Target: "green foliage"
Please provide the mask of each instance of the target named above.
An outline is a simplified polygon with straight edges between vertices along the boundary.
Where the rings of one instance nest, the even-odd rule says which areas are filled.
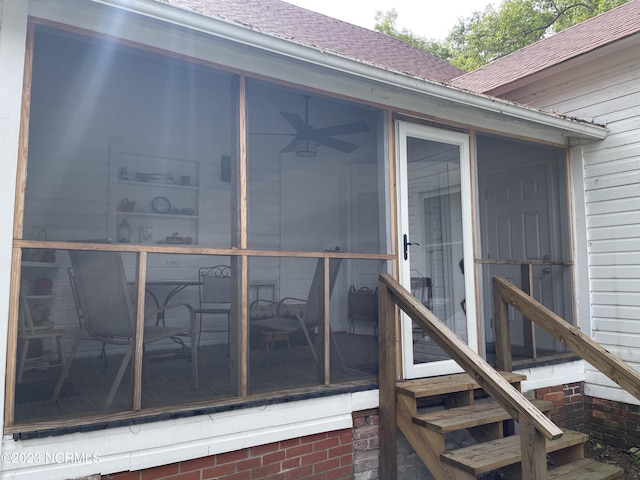
[[[398,17],[398,13],[394,8],[386,12],[381,11],[377,11],[375,18],[376,22],[375,26],[375,30],[408,43],[413,46],[451,63],[454,53],[450,51],[448,46],[444,42],[440,42],[416,35],[407,29],[398,30],[396,26],[396,21]]]
[[[439,57],[466,71],[474,70],[494,60],[571,26],[622,4],[628,0],[504,0],[500,7],[496,8],[489,3],[482,12],[475,11],[468,17],[460,19],[444,41],[429,40],[414,34],[406,29],[398,30],[396,26],[398,15],[395,9],[387,12],[377,11],[375,30],[404,41],[420,49]]]

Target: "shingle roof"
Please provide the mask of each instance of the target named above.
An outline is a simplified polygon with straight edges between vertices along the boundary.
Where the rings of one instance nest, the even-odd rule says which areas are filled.
[[[297,43],[317,48],[380,67],[438,82],[446,82],[461,75],[463,71],[436,57],[413,47],[406,43],[380,33],[357,26],[289,4],[280,0],[155,0],[159,2],[195,12],[201,15],[231,21],[265,33],[288,39]]]
[[[630,0],[629,2],[530,45],[499,59],[475,71],[463,75],[450,82],[455,86],[477,92],[489,93],[497,88],[579,56],[616,41],[640,32],[640,0]]]

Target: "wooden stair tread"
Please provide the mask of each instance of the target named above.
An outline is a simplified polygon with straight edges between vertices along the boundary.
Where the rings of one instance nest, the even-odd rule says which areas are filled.
[[[440,458],[443,462],[476,476],[502,467],[520,462],[521,454],[520,437],[516,435],[511,436],[442,453]],[[565,430],[563,436],[555,440],[546,440],[546,446],[547,452],[552,452],[583,443],[588,439],[588,435],[576,431]]]
[[[435,411],[422,414],[413,417],[413,423],[420,425],[434,431],[443,433],[504,421],[512,418],[500,405],[492,401],[488,402],[480,402],[465,406]],[[537,400],[531,400],[532,404],[542,411],[548,411],[553,407],[553,403],[549,401]]]
[[[621,477],[623,473],[622,469],[616,466],[598,462],[592,459],[581,459],[559,467],[548,472],[547,480],[612,480]]]
[[[471,390],[480,389],[480,385],[466,373],[450,375],[435,377],[423,378],[414,380],[410,380],[397,383],[396,388],[397,393],[408,396],[415,399]],[[511,383],[515,383],[523,381],[527,378],[525,375],[501,371],[500,373],[505,379]]]

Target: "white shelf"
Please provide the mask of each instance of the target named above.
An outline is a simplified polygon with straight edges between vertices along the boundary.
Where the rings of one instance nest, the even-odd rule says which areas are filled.
[[[172,183],[152,182],[127,181],[118,179],[117,182],[119,184],[126,185],[130,185],[138,187],[140,186],[145,187],[154,187],[163,189],[167,188],[174,189],[197,190],[200,188],[198,186],[190,185],[184,185]]]
[[[36,295],[35,294],[31,295],[25,295],[24,298],[28,300],[48,300],[53,299],[57,296],[54,294],[40,295]]]
[[[26,261],[22,261],[21,263],[22,267],[35,268],[58,268],[57,264],[53,262],[44,262]]]
[[[168,214],[162,214],[150,212],[129,212],[119,211],[115,213],[119,216],[130,217],[150,217],[163,218],[186,219],[197,220],[199,216],[195,215]]]

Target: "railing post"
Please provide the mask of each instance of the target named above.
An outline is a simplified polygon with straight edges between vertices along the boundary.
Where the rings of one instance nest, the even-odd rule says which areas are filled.
[[[526,356],[533,359],[537,358],[537,353],[535,330],[535,326],[531,320],[524,315],[522,319],[523,327],[523,337],[525,353]],[[531,263],[521,265],[521,290],[533,298],[533,267]]]
[[[511,372],[512,370],[512,361],[510,335],[510,330],[508,314],[508,307],[507,302],[503,300],[500,287],[495,280],[492,282],[493,296],[493,312],[495,335],[496,365],[496,369]]]
[[[543,480],[547,478],[547,462],[546,441],[544,435],[535,428],[535,426],[526,420],[522,419],[519,423],[520,428],[521,448],[521,458],[522,480]]]
[[[383,282],[379,281],[378,285],[379,359],[379,448],[380,455],[379,464],[379,478],[391,480],[397,478],[397,429],[395,392],[396,388],[396,349],[397,341],[395,327],[395,305],[391,300],[389,291]]]

